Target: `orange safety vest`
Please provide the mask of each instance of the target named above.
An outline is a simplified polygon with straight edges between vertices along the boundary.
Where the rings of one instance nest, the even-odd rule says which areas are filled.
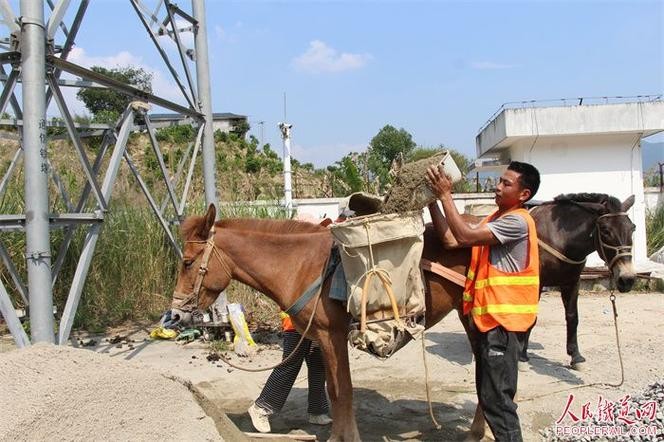
[[[283,331],[295,331],[296,329],[293,324],[291,318],[288,314],[283,311],[282,310],[279,314],[280,318],[282,322],[282,327]]]
[[[526,220],[529,232],[528,239],[528,255],[526,268],[518,272],[503,272],[490,264],[490,246],[472,246],[470,265],[463,295],[463,308],[464,314],[472,313],[473,320],[481,332],[486,332],[500,325],[509,331],[527,331],[534,323],[538,312],[539,290],[539,264],[538,241],[534,220],[526,209],[520,208],[505,213],[521,215]],[[482,225],[494,219],[496,212],[481,221]]]

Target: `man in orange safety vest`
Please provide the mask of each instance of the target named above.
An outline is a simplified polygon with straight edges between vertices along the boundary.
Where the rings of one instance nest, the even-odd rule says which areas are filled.
[[[540,182],[539,172],[531,164],[513,161],[500,178],[495,190],[495,199],[498,209],[478,225],[469,225],[461,218],[452,198],[452,184],[440,166],[430,166],[425,175],[434,195],[441,201],[445,217],[440,211],[437,201],[429,205],[433,223],[445,247],[449,248],[473,246],[463,297],[463,313],[469,315],[476,362],[476,386],[479,402],[496,441],[522,441],[521,428],[514,401],[518,376],[518,356],[521,349],[522,336],[536,321],[539,296],[539,266],[538,241],[534,221],[523,205],[537,193]]]

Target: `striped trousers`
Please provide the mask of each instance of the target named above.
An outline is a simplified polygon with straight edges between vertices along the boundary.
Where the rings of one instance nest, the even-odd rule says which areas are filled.
[[[325,387],[325,367],[320,348],[309,339],[304,339],[301,345],[288,363],[276,367],[270,375],[259,397],[255,402],[258,406],[266,410],[271,414],[279,412],[282,408],[300,371],[303,361],[306,361],[308,372],[308,413],[313,415],[328,414],[329,408]],[[282,361],[293,352],[301,336],[297,331],[284,331]]]

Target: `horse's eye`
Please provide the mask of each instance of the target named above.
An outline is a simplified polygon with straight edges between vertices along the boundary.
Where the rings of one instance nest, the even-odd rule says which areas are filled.
[[[183,260],[183,265],[185,269],[189,269],[192,265],[194,261],[193,259],[187,259]]]

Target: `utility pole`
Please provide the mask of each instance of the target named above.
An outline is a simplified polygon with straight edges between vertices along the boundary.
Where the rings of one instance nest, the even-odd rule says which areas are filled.
[[[200,112],[204,115],[205,123],[203,132],[202,157],[205,195],[206,205],[213,204],[218,208],[218,204],[216,188],[216,174],[214,136],[209,69],[207,31],[206,27],[205,4],[203,0],[192,0],[192,7],[193,15],[198,23],[195,34],[196,66]],[[219,216],[219,209],[216,214]]]
[[[21,56],[23,91],[22,95],[23,107],[23,127],[22,131],[25,169],[26,255],[28,280],[31,333],[33,343],[40,342],[55,343],[52,293],[51,282],[51,251],[49,225],[48,180],[48,166],[46,143],[46,112],[44,86],[45,82],[46,33],[44,19],[44,4],[40,2],[21,0],[20,5],[22,19],[21,34]]]
[[[289,216],[290,216],[292,208],[292,196],[291,173],[291,134],[292,124],[281,122],[278,126],[282,135],[284,152],[283,155],[284,183],[284,204]]]

